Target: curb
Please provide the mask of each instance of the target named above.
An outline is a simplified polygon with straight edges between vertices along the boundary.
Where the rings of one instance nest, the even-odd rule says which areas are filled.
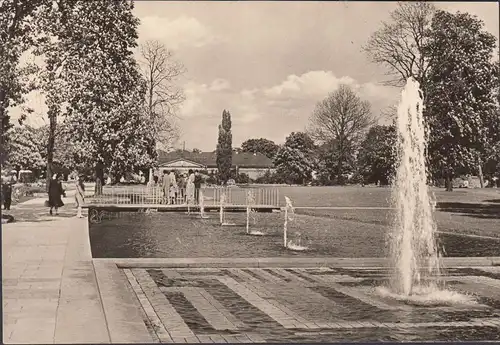
[[[102,258],[92,259],[96,261],[114,262],[119,268],[154,268],[159,267],[164,268],[168,267],[175,268],[203,268],[207,267],[228,268],[242,268],[246,267],[250,268],[281,267],[295,268],[320,267],[339,267],[366,268],[389,267],[389,259],[385,258],[300,258],[272,257],[270,258],[142,258],[110,259]],[[500,257],[448,257],[440,259],[444,267],[471,267],[500,266]]]

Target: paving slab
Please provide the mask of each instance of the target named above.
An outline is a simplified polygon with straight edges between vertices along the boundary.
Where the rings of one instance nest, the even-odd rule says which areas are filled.
[[[482,276],[491,274],[490,269],[453,268],[453,276],[444,277],[450,289],[464,292],[475,298],[476,304],[472,306],[455,305],[437,306],[413,305],[377,294],[375,276],[380,283],[387,278],[387,268],[324,267],[284,268],[219,268],[174,268],[168,267],[136,268],[120,268],[116,270],[124,270],[129,276],[134,271],[134,289],[150,320],[145,322],[155,323],[171,336],[167,342],[185,342],[222,343],[274,342],[361,341],[375,341],[381,338],[391,341],[444,341],[453,333],[453,340],[500,340],[500,287],[497,283],[500,277]]]

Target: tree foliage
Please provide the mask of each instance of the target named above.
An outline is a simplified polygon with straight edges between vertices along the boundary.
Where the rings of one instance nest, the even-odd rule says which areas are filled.
[[[224,184],[231,178],[232,158],[232,143],[231,120],[231,116],[229,111],[223,110],[222,117],[222,121],[219,127],[218,143],[216,149],[216,162],[220,181]]]
[[[343,183],[344,177],[349,171],[352,164],[352,157],[364,135],[368,129],[374,122],[374,118],[372,117],[370,104],[366,101],[362,101],[358,95],[347,85],[341,85],[337,90],[331,93],[323,100],[318,103],[310,119],[310,128],[311,136],[322,144],[326,150],[323,154],[323,158],[327,160],[322,166],[326,169],[332,169],[325,172],[329,175],[335,174],[337,182]],[[331,162],[333,154],[335,157],[335,162]]]
[[[184,66],[173,58],[173,53],[166,48],[163,44],[155,40],[149,40],[140,46],[142,74],[146,82],[146,102],[145,106],[146,112],[149,118],[149,125],[155,141],[159,148],[166,150],[170,149],[174,145],[178,138],[178,129],[174,120],[175,114],[178,107],[184,99],[184,93],[174,84],[177,80],[185,71]]]
[[[442,176],[461,169],[469,171],[474,170],[479,158],[484,158],[490,147],[499,141],[500,122],[498,108],[497,93],[499,80],[498,75],[498,64],[491,63],[496,45],[495,37],[483,29],[483,22],[467,13],[452,14],[444,11],[438,11],[434,16],[425,51],[431,61],[427,78],[426,107],[424,113],[429,129],[429,156],[434,172]]]
[[[152,138],[144,110],[145,84],[131,50],[136,47],[138,19],[132,13],[133,3],[122,1],[93,1],[73,0],[56,2],[45,19],[46,29],[51,38],[39,53],[45,57],[46,64],[44,77],[49,119],[63,115],[65,127],[76,146],[81,159],[85,161],[87,166],[93,166],[97,160],[101,160],[115,179],[138,166],[150,164],[152,160]]]
[[[36,43],[39,37],[39,28],[37,27],[35,19],[41,15],[42,5],[52,0],[1,0],[0,5],[0,114],[1,127],[0,162],[3,164],[7,154],[6,150],[8,141],[9,130],[12,126],[8,110],[11,107],[24,105],[25,99],[25,95],[33,89],[33,84],[30,76],[36,71],[36,67],[32,64],[21,64],[21,57],[26,52]],[[22,114],[20,121],[24,119],[26,115],[33,111],[27,107],[22,107]]]
[[[249,139],[242,143],[241,148],[242,152],[260,153],[266,156],[271,159],[275,159],[274,158],[279,148],[273,141],[263,138],[258,139]]]
[[[36,171],[43,169],[45,162],[43,155],[43,151],[40,151],[38,130],[30,126],[18,126],[13,128],[10,134],[10,137],[8,150],[10,153],[7,162],[10,167],[17,169],[28,169]]]
[[[390,21],[382,22],[382,27],[371,35],[367,43],[363,48],[374,63],[380,64],[387,68],[387,74],[389,78],[386,82],[389,85],[400,86],[404,85],[409,77],[414,77],[423,87],[425,83],[425,77],[428,66],[428,59],[423,51],[427,41],[428,33],[432,18],[436,10],[435,5],[430,2],[424,1],[414,1],[410,2],[399,2],[397,9],[390,13]]]
[[[395,172],[396,154],[395,150],[397,137],[395,127],[389,126],[378,125],[371,128],[370,129],[361,145],[357,161],[359,174],[361,175],[365,183],[377,183],[379,180],[381,184],[386,184],[390,183],[391,179]]]
[[[304,184],[309,181],[316,166],[315,151],[316,147],[313,141],[308,134],[301,132],[292,132],[286,139],[284,145],[280,147],[274,159],[274,164],[277,170],[277,174],[283,177],[284,181],[290,184]]]

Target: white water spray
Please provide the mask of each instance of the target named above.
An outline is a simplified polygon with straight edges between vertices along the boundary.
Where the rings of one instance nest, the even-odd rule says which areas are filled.
[[[220,199],[220,221],[221,227],[224,223],[224,205],[226,197],[224,192],[221,192]]]
[[[261,236],[265,235],[263,232],[255,230],[250,230],[250,219],[252,218],[254,226],[256,224],[255,213],[255,212],[252,206],[256,205],[255,204],[255,194],[253,190],[248,190],[247,193],[247,198],[246,219],[246,233],[250,235],[254,235]]]
[[[200,218],[204,219],[208,219],[209,217],[210,216],[206,215],[204,205],[204,194],[202,190],[200,188],[199,194],[200,192],[199,196],[200,202],[199,200],[200,214]]]
[[[288,241],[288,222],[294,220],[295,210],[292,202],[289,197],[285,196],[286,205],[284,211],[284,220],[283,235],[284,247],[291,250],[299,251],[303,251],[309,249],[301,245],[301,243],[293,243],[293,240]]]
[[[440,276],[440,270],[438,253],[435,241],[436,226],[433,219],[431,202],[428,191],[425,158],[426,141],[424,123],[422,113],[423,103],[418,82],[410,77],[401,95],[401,101],[398,108],[397,124],[398,144],[398,165],[394,183],[392,197],[396,212],[390,246],[393,263],[395,268],[391,283],[392,287],[396,292],[407,296],[413,293],[413,287],[421,285],[423,278],[419,267],[426,268],[422,273],[427,276]]]
[[[425,158],[426,141],[424,121],[422,116],[423,104],[419,83],[410,77],[402,93],[397,115],[398,152],[398,165],[393,186],[392,199],[396,212],[390,240],[391,257],[394,270],[391,279],[391,288],[394,293],[403,296],[427,295],[429,299],[449,300],[447,292],[439,291],[437,284],[441,273],[439,255],[436,240],[436,225],[433,218],[433,207],[427,184],[427,172]]]

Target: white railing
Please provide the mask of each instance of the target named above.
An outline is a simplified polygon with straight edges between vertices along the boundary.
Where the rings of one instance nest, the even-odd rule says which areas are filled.
[[[181,205],[188,204],[186,189],[179,189],[174,193],[165,194],[161,186],[105,186],[102,191],[102,194],[88,198],[88,203],[96,205],[162,205],[160,204]],[[204,199],[204,206],[214,206],[219,205],[223,194],[225,195],[225,205],[247,205],[248,201],[247,198],[248,188],[226,187],[202,187]],[[254,193],[254,205],[279,207],[280,203],[278,188],[251,188]],[[195,192],[195,197],[194,204],[198,203],[196,199],[198,193]]]

